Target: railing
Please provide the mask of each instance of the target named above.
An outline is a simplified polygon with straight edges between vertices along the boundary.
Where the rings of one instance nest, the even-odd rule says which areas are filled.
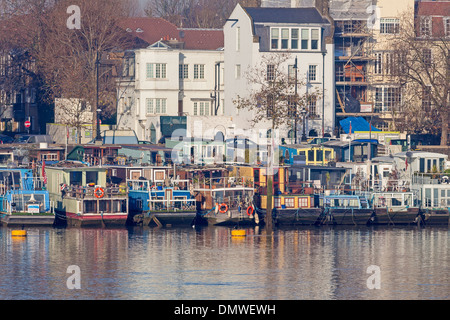
[[[127,187],[116,185],[106,187],[102,187],[94,186],[95,187],[87,186],[72,186],[74,185],[65,187],[62,191],[65,198],[84,199],[92,198],[99,199],[105,199],[124,198],[128,197],[128,191]]]
[[[210,178],[192,179],[193,183],[194,189],[213,189],[222,188],[237,187],[241,187],[254,188],[254,177],[219,177],[217,178]]]
[[[149,199],[149,207],[151,211],[180,211],[185,210],[192,211],[196,210],[196,199]]]
[[[412,177],[412,184],[420,185],[427,184],[450,184],[450,174],[436,173],[414,173]]]

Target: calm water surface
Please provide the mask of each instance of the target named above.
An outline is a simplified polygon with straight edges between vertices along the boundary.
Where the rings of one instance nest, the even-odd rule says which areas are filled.
[[[148,299],[202,299],[251,300],[334,299],[338,300],[355,299],[450,299],[450,233],[448,228],[334,228],[330,227],[276,230],[269,236],[264,229],[247,229],[248,236],[243,239],[232,238],[230,229],[217,227],[168,229],[155,229],[143,227],[116,229],[81,229],[27,228],[28,236],[22,240],[10,237],[12,228],[0,227],[0,299],[131,299],[135,300]],[[367,268],[372,265],[380,267],[381,289],[367,288]],[[66,269],[73,264],[80,268],[81,289],[69,290],[66,282],[72,274]]]

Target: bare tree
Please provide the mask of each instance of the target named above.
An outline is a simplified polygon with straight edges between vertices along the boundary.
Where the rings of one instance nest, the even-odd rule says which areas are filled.
[[[310,88],[306,89],[307,83],[303,80],[299,80],[296,75],[288,70],[294,66],[296,69],[299,65],[294,65],[288,66],[288,62],[292,59],[290,53],[274,53],[263,55],[261,61],[258,66],[252,67],[245,73],[249,89],[248,93],[244,96],[238,96],[233,102],[237,108],[251,112],[253,117],[252,122],[254,126],[259,123],[269,122],[274,134],[274,130],[288,124],[294,119],[298,119],[300,114],[299,110],[304,109],[308,111],[309,102],[313,99],[317,100],[320,95],[320,91]],[[266,222],[269,231],[272,227],[273,191],[273,179],[274,171],[272,158],[278,156],[270,146],[268,152],[267,187]],[[297,90],[303,89],[301,95]],[[274,142],[269,145],[273,146]],[[271,139],[274,138],[272,134]]]
[[[144,10],[147,16],[154,17],[160,17],[167,20],[180,27],[191,28],[222,28],[231,13],[238,2],[245,6],[260,6],[260,0],[229,0],[225,1],[219,0],[150,0],[147,4]]]
[[[272,129],[277,129],[284,125],[288,125],[294,119],[300,120],[300,112],[303,108],[308,113],[311,100],[318,100],[321,95],[319,88],[309,88],[306,91],[307,84],[305,79],[300,79],[295,76],[295,65],[288,66],[288,60],[292,59],[290,53],[263,54],[261,62],[257,67],[250,68],[245,74],[250,90],[245,96],[238,96],[233,102],[238,108],[253,112],[253,117],[252,121],[253,125],[265,121],[269,121]],[[304,91],[301,95],[298,91]]]
[[[394,36],[391,42],[393,51],[396,57],[395,67],[396,74],[403,86],[402,98],[403,102],[400,111],[405,119],[402,124],[406,130],[425,131],[432,133],[440,132],[441,136],[441,145],[447,145],[449,122],[450,102],[450,41],[445,35],[444,30],[435,30],[425,33],[420,27],[420,19],[414,20],[407,18],[409,16],[405,15],[401,17],[401,25],[399,33]]]

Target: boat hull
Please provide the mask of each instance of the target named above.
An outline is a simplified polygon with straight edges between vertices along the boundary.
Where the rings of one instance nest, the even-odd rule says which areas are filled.
[[[121,226],[125,226],[128,216],[127,214],[110,214],[106,213],[102,214],[86,214],[66,213],[58,212],[57,216],[59,223],[57,224],[65,224],[69,227],[101,227],[106,226],[110,227]]]
[[[373,219],[373,209],[330,209],[322,215],[322,224],[327,225],[367,225],[372,223]]]
[[[55,221],[55,215],[41,215],[37,214],[31,215],[15,215],[5,214],[1,213],[0,216],[0,220],[1,224],[8,226],[20,225],[21,226],[52,226]]]
[[[450,222],[450,213],[448,209],[436,209],[430,210],[426,209],[426,210],[421,211],[421,216],[423,217],[423,221],[425,225],[446,225],[448,226]]]
[[[193,211],[191,212],[168,212],[148,213],[144,215],[143,221],[143,225],[153,227],[170,227],[174,226],[181,227],[188,227],[194,225],[197,213]]]
[[[287,226],[306,225],[315,225],[320,224],[320,217],[322,213],[322,208],[301,208],[299,209],[276,209],[276,217],[273,217],[276,224],[280,226],[287,225]]]
[[[375,208],[374,224],[379,225],[394,225],[399,224],[403,225],[416,224],[421,222],[421,216],[420,218],[419,208],[409,208],[401,210],[395,211],[388,210],[387,208]]]
[[[207,225],[224,226],[233,226],[238,224],[241,225],[245,225],[254,226],[262,224],[263,220],[260,214],[256,214],[248,215],[244,212],[244,213],[237,210],[229,210],[225,213],[220,213],[210,212],[204,215],[201,215],[203,221],[206,221]]]

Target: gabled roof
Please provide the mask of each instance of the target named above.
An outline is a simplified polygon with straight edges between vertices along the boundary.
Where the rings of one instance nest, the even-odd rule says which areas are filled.
[[[247,7],[242,9],[244,9],[253,21],[255,23],[282,23],[309,24],[329,24],[329,21],[322,17],[322,16],[316,8],[269,8],[265,7],[261,8]]]

